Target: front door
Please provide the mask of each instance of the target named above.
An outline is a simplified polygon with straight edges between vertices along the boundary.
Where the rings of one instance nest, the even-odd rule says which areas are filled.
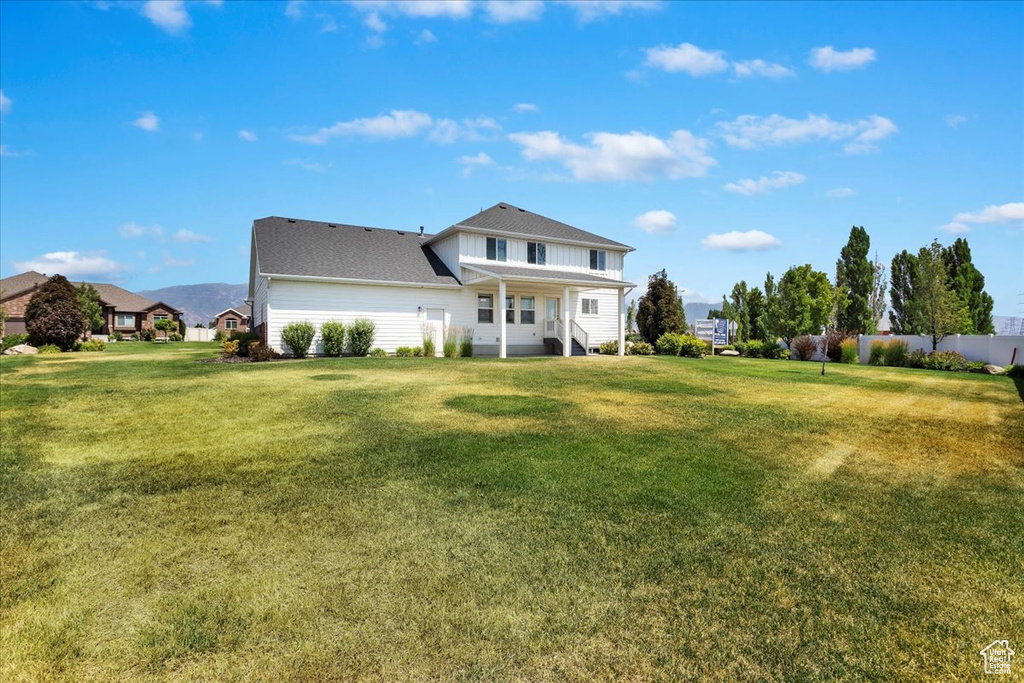
[[[545,337],[553,338],[558,335],[557,322],[559,317],[560,303],[560,298],[552,298],[548,297],[545,301],[546,308],[545,311]]]
[[[442,308],[426,308],[426,324],[430,334],[434,340],[435,348],[435,354],[443,349],[443,335],[445,316],[445,310]]]

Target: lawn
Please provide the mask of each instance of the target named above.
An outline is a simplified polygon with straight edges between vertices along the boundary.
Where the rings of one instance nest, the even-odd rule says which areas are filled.
[[[2,471],[0,546],[0,680],[638,680],[981,679],[981,649],[998,637],[1024,653],[1024,390],[1008,378],[854,366],[833,366],[781,361],[616,357],[512,360],[328,359],[245,365],[196,364],[214,345],[122,343],[102,353],[0,359]]]

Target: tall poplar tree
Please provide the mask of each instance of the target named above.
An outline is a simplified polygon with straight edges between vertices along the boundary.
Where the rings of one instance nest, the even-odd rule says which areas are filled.
[[[873,331],[871,300],[874,270],[868,256],[870,245],[870,239],[864,227],[853,226],[847,243],[842,249],[836,267],[836,285],[840,298],[836,319],[836,329],[852,334],[864,334]]]

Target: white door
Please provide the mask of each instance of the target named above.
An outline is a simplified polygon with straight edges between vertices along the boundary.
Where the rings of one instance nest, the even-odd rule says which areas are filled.
[[[545,337],[554,337],[558,336],[558,327],[556,323],[559,317],[560,299],[547,297],[545,301]]]
[[[435,346],[435,355],[441,351],[443,347],[443,336],[445,316],[445,309],[441,308],[426,308],[426,323],[430,330]]]

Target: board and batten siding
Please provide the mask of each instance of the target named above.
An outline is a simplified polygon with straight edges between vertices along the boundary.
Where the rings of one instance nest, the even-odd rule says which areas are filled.
[[[589,254],[591,247],[574,246],[551,242],[546,242],[542,239],[530,240],[505,237],[507,248],[507,260],[502,262],[486,260],[486,236],[461,231],[459,248],[461,263],[473,264],[485,268],[488,263],[538,269],[539,274],[546,270],[556,270],[594,274],[616,280],[622,280],[623,264],[623,252],[601,247],[596,248],[606,251],[606,271],[592,271],[590,267]],[[538,266],[527,262],[527,241],[537,241],[546,244],[546,265]]]
[[[429,246],[448,268],[454,274],[458,274],[460,267],[460,241],[459,234],[455,233]]]
[[[251,319],[250,323],[251,327],[257,327],[266,321],[267,314],[268,292],[268,285],[267,278],[262,276],[257,276],[255,280],[253,298],[251,305]]]

